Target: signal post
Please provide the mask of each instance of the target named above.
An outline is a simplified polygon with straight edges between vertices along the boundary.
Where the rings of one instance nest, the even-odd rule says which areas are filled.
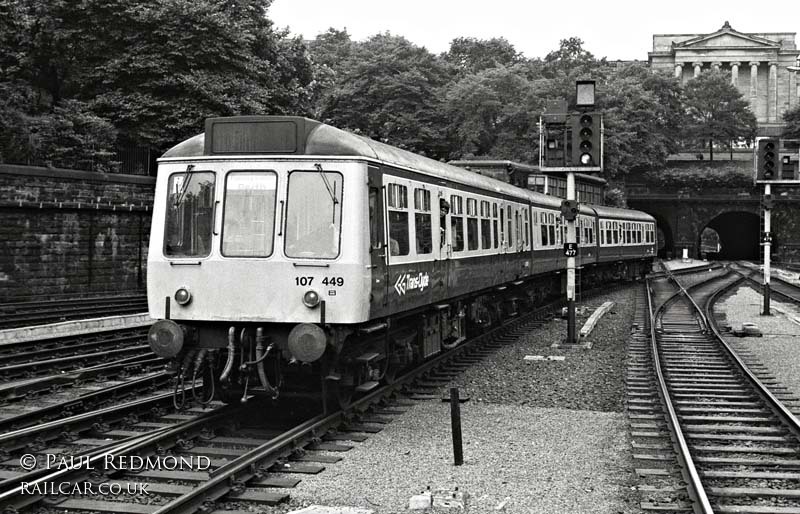
[[[764,214],[764,227],[761,237],[761,244],[763,248],[763,280],[762,284],[763,306],[762,315],[770,315],[771,283],[771,246],[772,242],[771,225],[771,211],[774,206],[774,199],[772,195],[772,185],[800,185],[800,177],[792,162],[791,155],[781,155],[781,149],[788,143],[798,144],[798,140],[785,140],[777,138],[765,137],[756,139],[756,144],[754,150],[754,176],[756,184],[764,184],[764,195],[762,201],[762,206]]]
[[[577,344],[575,303],[576,289],[576,260],[578,249],[576,226],[579,210],[575,180],[575,173],[601,172],[603,164],[602,117],[600,113],[593,112],[595,101],[595,81],[576,81],[576,106],[578,112],[567,113],[566,102],[555,102],[540,119],[540,170],[544,173],[566,173],[567,186],[566,191],[566,199],[562,201],[561,214],[567,223],[566,240],[563,247],[567,259],[566,288],[568,322],[566,344],[571,345]]]

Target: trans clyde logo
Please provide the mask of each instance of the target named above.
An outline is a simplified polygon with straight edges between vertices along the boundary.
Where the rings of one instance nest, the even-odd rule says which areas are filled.
[[[421,292],[429,286],[429,277],[428,273],[408,274],[410,273],[401,273],[395,281],[394,288],[398,295],[402,296],[411,291],[417,289]]]

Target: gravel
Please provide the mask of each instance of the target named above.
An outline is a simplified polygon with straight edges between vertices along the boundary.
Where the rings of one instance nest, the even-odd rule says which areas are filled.
[[[626,344],[633,318],[635,287],[631,287],[595,297],[579,304],[587,308],[584,314],[578,316],[576,333],[594,311],[606,301],[614,301],[615,305],[599,322],[587,339],[593,343],[591,350],[550,347],[565,338],[567,328],[566,320],[555,319],[515,343],[503,348],[469,369],[454,382],[475,401],[520,405],[601,411],[623,412],[623,376],[626,354]],[[525,355],[566,356],[564,361],[524,361]]]
[[[464,466],[453,466],[448,403],[419,402],[380,433],[345,454],[344,461],[331,465],[320,475],[306,477],[291,493],[291,503],[270,512],[287,512],[310,504],[343,505],[371,508],[378,514],[404,512],[410,497],[429,488],[458,488],[469,494],[469,513],[489,512],[505,501],[503,512],[526,513],[613,513],[638,511],[635,498],[630,490],[631,470],[625,417],[621,414],[524,407],[470,402],[462,405]]]
[[[578,329],[602,302],[615,301],[614,307],[601,319],[588,339],[594,343],[590,350],[551,348],[551,344],[562,341],[566,333],[566,321],[557,318],[474,365],[452,383],[472,398],[461,406],[465,464],[459,467],[453,465],[449,404],[436,401],[417,402],[382,431],[343,455],[344,459],[315,476],[305,476],[297,487],[287,491],[292,495],[289,503],[267,511],[281,514],[313,504],[370,508],[378,514],[406,512],[410,497],[427,489],[456,488],[469,494],[468,512],[556,513],[625,513],[640,512],[631,456],[628,423],[623,404],[626,345],[633,318],[635,286],[579,302],[588,309],[578,317]],[[524,361],[526,355],[564,355],[565,361]],[[452,512],[442,509],[428,512]]]
[[[714,311],[724,313],[728,324],[734,329],[740,329],[743,322],[754,322],[763,333],[763,337],[738,338],[731,335],[725,339],[737,348],[749,350],[785,386],[795,393],[800,393],[800,355],[797,351],[797,346],[800,342],[800,325],[790,320],[787,315],[800,318],[800,310],[797,306],[781,301],[774,296],[771,298],[772,316],[761,316],[763,301],[761,294],[750,287],[742,287],[735,293],[717,302]]]

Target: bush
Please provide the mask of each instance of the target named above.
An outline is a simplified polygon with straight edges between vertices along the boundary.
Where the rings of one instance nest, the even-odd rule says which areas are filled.
[[[83,102],[68,100],[60,106],[55,107],[52,113],[30,117],[27,124],[29,135],[29,152],[34,163],[57,167],[105,172],[116,171],[118,162],[113,161],[117,132],[109,122],[91,113]]]
[[[739,189],[753,187],[752,164],[746,161],[718,161],[720,162],[690,163],[683,163],[672,165],[668,167],[643,173],[641,177],[645,182],[667,188],[693,188],[697,189],[716,188],[732,188]]]

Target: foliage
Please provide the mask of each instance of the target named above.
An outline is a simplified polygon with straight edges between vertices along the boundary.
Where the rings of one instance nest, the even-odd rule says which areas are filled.
[[[16,50],[0,57],[0,85],[30,91],[22,105],[14,106],[17,115],[40,121],[43,134],[50,127],[76,127],[78,138],[61,137],[48,147],[64,158],[78,159],[81,149],[63,146],[80,142],[105,149],[108,134],[119,134],[117,143],[143,145],[162,149],[200,131],[205,117],[244,114],[310,114],[315,75],[303,41],[275,30],[266,15],[271,0],[80,0],[0,0],[0,44]],[[111,123],[111,130],[97,132],[93,127]],[[18,132],[12,139],[27,139],[27,133]]]
[[[491,68],[503,66],[511,66],[524,60],[521,55],[505,38],[495,38],[484,40],[468,37],[460,37],[452,40],[449,51],[443,55],[444,59],[463,73],[476,73]]]
[[[467,76],[450,84],[445,95],[445,115],[452,128],[451,158],[469,158],[477,156],[494,156],[526,162],[534,162],[538,143],[538,114],[541,110],[541,106],[532,86],[520,68],[495,67]]]
[[[447,156],[445,121],[441,116],[441,91],[452,75],[448,64],[421,47],[414,45],[404,38],[386,33],[376,35],[354,48],[352,54],[343,61],[335,82],[320,111],[324,121],[339,127],[357,131],[372,138],[401,148],[439,158]]]
[[[783,118],[787,125],[784,130],[782,137],[789,139],[796,139],[800,138],[800,105],[797,105],[784,113]]]
[[[117,163],[113,161],[116,131],[108,121],[98,117],[89,111],[86,104],[75,100],[65,100],[50,113],[31,118],[28,123],[31,134],[31,151],[35,162],[43,161],[51,166],[106,172],[114,171]]]
[[[598,64],[605,64],[605,59],[597,61],[592,53],[583,48],[583,41],[577,37],[571,37],[560,41],[559,49],[549,53],[544,57],[542,71],[544,78],[555,79],[567,77],[575,77],[583,75],[587,75],[597,71]]]
[[[604,198],[604,205],[622,208],[627,208],[627,199],[624,185],[620,187],[618,186],[606,188]]]
[[[752,164],[748,164],[744,161],[728,161],[708,162],[686,163],[679,166],[672,166],[656,170],[648,171],[640,176],[647,182],[662,188],[688,188],[697,189],[724,188],[746,189],[752,187],[753,183],[752,172]]]
[[[330,96],[336,89],[336,82],[341,73],[345,61],[350,58],[356,47],[346,30],[339,30],[330,27],[326,32],[318,35],[315,40],[310,42],[308,49],[313,66],[314,79],[311,85],[313,117],[318,118],[322,117],[322,108],[331,101]]]
[[[611,73],[598,96],[598,108],[603,111],[605,130],[605,163],[606,175],[611,177],[637,170],[664,166],[668,155],[676,150],[680,127],[682,100],[680,85],[676,79],[652,74],[646,67],[630,66]]]
[[[688,119],[687,135],[699,139],[708,139],[711,150],[710,157],[713,161],[713,141],[730,141],[741,137],[751,139],[755,136],[756,120],[746,101],[736,87],[731,84],[727,74],[712,70],[701,74],[687,82],[685,86],[686,107]]]

